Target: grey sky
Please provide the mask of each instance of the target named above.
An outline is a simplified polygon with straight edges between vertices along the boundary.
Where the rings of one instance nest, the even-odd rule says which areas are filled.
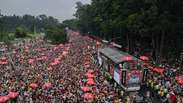
[[[34,15],[36,16],[41,14],[45,14],[49,16],[52,16],[56,18],[60,21],[62,21],[66,19],[69,19],[74,18],[73,15],[76,10],[75,7],[76,5],[74,4],[78,1],[80,1],[84,4],[89,3],[92,1],[90,0],[0,0],[0,7],[2,14],[9,15],[13,15],[13,14],[17,15],[21,15],[21,16],[25,14],[29,14]]]

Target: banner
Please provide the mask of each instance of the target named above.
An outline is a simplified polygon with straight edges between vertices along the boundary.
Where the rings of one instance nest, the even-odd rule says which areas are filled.
[[[122,84],[125,85],[126,85],[126,72],[127,74],[126,70],[123,70],[122,73]]]
[[[142,82],[144,83],[148,81],[147,80],[148,69],[144,69],[143,74]]]
[[[137,70],[133,70],[133,71],[128,72],[127,78],[128,82],[128,85],[130,85],[133,84],[131,85],[136,84],[140,84],[141,82],[141,75],[142,75],[141,71]]]

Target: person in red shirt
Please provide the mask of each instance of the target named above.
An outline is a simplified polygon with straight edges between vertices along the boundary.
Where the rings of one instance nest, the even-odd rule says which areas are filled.
[[[171,103],[176,103],[177,98],[176,97],[176,96],[173,91],[171,91],[168,96],[168,102]]]

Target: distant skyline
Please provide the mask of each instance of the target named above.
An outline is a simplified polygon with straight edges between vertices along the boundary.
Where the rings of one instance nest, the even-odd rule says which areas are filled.
[[[26,14],[31,14],[29,15],[37,16],[41,14],[44,14],[48,16],[52,16],[60,21],[60,22],[67,19],[71,19],[74,18],[73,14],[75,13],[76,9],[75,9],[77,1],[81,1],[84,4],[90,4],[92,0],[0,0],[0,5],[1,13],[4,15],[17,15],[22,16]]]

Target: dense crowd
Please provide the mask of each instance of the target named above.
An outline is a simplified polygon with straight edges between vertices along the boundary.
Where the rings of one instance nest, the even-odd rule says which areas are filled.
[[[173,68],[168,67],[164,65],[161,65],[161,67],[156,68],[160,70],[159,72],[155,72],[151,71],[149,72],[147,85],[151,90],[152,94],[158,98],[163,102],[166,103],[166,102],[171,103],[182,103],[183,101],[183,80],[181,67]]]
[[[9,103],[13,102],[14,103],[89,103],[129,103],[130,99],[129,95],[124,97],[124,92],[119,89],[108,81],[100,70],[98,66],[93,62],[92,57],[96,52],[97,42],[88,37],[81,36],[76,32],[70,32],[69,35],[70,38],[68,43],[65,44],[53,45],[39,38],[35,40],[20,40],[11,47],[1,44],[0,65],[1,70],[0,73],[0,103],[6,102]],[[153,96],[159,96],[158,98],[162,99],[162,102],[167,101],[171,94],[175,95],[176,102],[181,103],[182,96],[182,92],[183,88],[181,84],[176,82],[175,78],[177,75],[181,76],[181,74],[174,74],[182,70],[179,68],[175,70],[170,68],[168,72],[164,75],[156,74],[155,76],[154,72],[149,72],[148,78],[147,87],[149,87]],[[99,46],[104,47],[102,44]]]
[[[120,102],[120,95],[109,83],[104,77],[98,69],[98,67],[92,63],[91,55],[94,51],[93,46],[96,46],[96,42],[94,42],[87,37],[83,37],[77,34],[72,32],[70,35],[69,43],[57,45],[52,45],[41,39],[31,40],[19,40],[14,46],[10,47],[5,46],[1,46],[2,49],[6,48],[4,52],[1,51],[0,64],[1,71],[0,72],[0,102],[29,103],[78,103],[93,102],[97,103],[106,102]],[[87,76],[87,72],[92,72],[88,79]],[[87,80],[93,80],[90,82]],[[87,87],[90,90],[86,90]]]

